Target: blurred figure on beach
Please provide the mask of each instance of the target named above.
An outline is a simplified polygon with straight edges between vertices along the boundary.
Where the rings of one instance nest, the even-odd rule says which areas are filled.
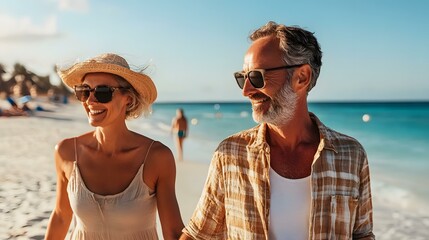
[[[182,239],[375,239],[373,233],[372,206],[369,169],[365,150],[357,140],[328,128],[312,113],[308,111],[307,95],[315,85],[320,72],[322,53],[318,42],[313,33],[298,27],[291,27],[273,22],[269,22],[249,35],[251,43],[244,57],[243,70],[233,74],[243,96],[248,97],[252,105],[253,118],[259,125],[251,129],[242,131],[222,141],[213,155],[204,189],[190,222],[183,231]]]
[[[29,112],[27,110],[28,108],[24,102],[24,105],[23,106],[27,108],[24,108],[18,105],[14,99],[9,95],[8,94],[5,98],[5,99],[10,105],[10,107],[8,108],[4,108],[0,107],[0,116],[8,117],[15,116],[29,116]]]
[[[27,82],[21,81],[17,83],[12,87],[12,95],[18,100],[16,101],[10,96],[7,97],[8,102],[13,106],[29,113],[33,112],[32,111],[28,104],[31,99],[30,91],[30,87],[27,84]],[[20,106],[18,106],[17,102],[18,102]]]
[[[28,116],[28,113],[24,111],[20,110],[18,110],[15,108],[4,109],[0,107],[0,117],[5,117],[22,116]]]
[[[162,143],[128,129],[125,120],[138,117],[143,113],[148,113],[157,96],[157,90],[151,78],[142,71],[132,71],[126,60],[119,55],[108,53],[75,64],[68,69],[59,70],[59,74],[63,82],[74,90],[76,98],[81,102],[89,122],[95,129],[82,135],[62,140],[55,148],[55,161],[57,173],[57,193],[56,204],[48,223],[46,239],[64,239],[73,218],[74,222],[69,239],[158,239],[156,224],[156,213],[158,212],[164,239],[176,239],[180,236],[183,225],[175,193],[176,166],[172,151]]]
[[[32,111],[45,111],[45,110],[41,105],[37,103],[38,95],[37,88],[36,84],[29,87],[22,83],[25,83],[23,82],[19,82],[12,87],[12,91],[14,98],[11,95],[7,96],[7,101],[16,109],[27,112],[30,115],[35,112]]]
[[[176,146],[177,150],[178,158],[179,161],[183,161],[183,143],[184,139],[188,136],[188,122],[186,117],[182,108],[180,108],[176,110],[176,116],[172,119],[171,130],[176,141]]]

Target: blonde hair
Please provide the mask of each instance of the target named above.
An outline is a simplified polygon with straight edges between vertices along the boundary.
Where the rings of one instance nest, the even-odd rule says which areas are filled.
[[[118,84],[122,87],[127,88],[120,91],[123,93],[127,93],[131,98],[131,103],[127,104],[126,115],[126,119],[134,119],[139,117],[142,115],[146,116],[150,114],[151,112],[151,105],[145,101],[145,100],[136,90],[130,83],[120,76],[113,74],[118,82]]]

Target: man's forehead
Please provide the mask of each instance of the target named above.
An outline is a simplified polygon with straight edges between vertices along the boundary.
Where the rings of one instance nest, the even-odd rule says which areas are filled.
[[[274,64],[281,64],[283,60],[283,53],[280,49],[279,44],[279,39],[273,36],[261,38],[252,43],[245,55],[244,60],[243,69],[264,68],[262,67],[270,66]]]
[[[243,69],[248,70],[248,69],[252,69],[254,68],[253,65],[254,65],[253,60],[253,53],[247,53],[244,58],[244,60]]]

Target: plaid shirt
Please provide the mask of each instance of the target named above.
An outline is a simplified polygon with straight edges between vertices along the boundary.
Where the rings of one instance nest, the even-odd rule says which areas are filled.
[[[270,166],[270,148],[265,138],[266,132],[266,124],[262,124],[251,129],[240,132],[224,140],[218,147],[214,154],[202,195],[189,223],[183,231],[187,235],[195,239],[269,239],[270,190],[269,172]],[[372,207],[369,169],[366,154],[362,146],[354,139],[334,131],[323,125],[316,116],[310,113],[311,118],[318,126],[321,138],[319,146],[314,158],[311,175],[311,207],[309,219],[308,239],[375,239],[373,234]]]

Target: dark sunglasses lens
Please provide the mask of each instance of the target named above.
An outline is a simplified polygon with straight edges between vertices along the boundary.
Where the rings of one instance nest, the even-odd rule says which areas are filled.
[[[262,72],[258,71],[250,71],[248,75],[248,77],[250,81],[253,86],[253,87],[258,88],[262,88],[264,85],[264,81],[263,77]]]
[[[103,103],[107,103],[111,101],[112,99],[112,91],[109,87],[105,86],[100,86],[95,88],[94,95],[98,102]]]
[[[238,85],[241,89],[243,89],[245,80],[245,78],[243,74],[243,73],[236,72],[238,73],[234,73],[234,76]]]
[[[75,90],[75,95],[78,100],[83,102],[87,100],[89,96],[90,92],[91,91],[87,88],[80,87],[76,87]]]

